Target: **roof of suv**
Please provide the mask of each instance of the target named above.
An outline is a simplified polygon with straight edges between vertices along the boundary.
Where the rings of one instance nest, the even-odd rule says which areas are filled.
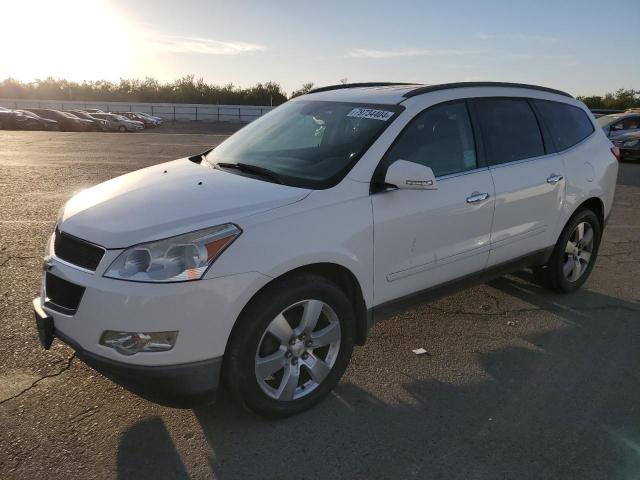
[[[311,90],[307,95],[322,100],[361,102],[387,104],[398,104],[411,97],[437,91],[462,88],[485,87],[519,88],[546,92],[572,98],[570,94],[562,91],[540,86],[524,84],[500,82],[464,82],[430,85],[403,83],[378,82],[380,83],[359,83],[334,85]]]

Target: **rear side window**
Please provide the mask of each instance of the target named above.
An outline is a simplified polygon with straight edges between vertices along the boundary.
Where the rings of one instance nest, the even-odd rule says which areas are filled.
[[[534,113],[526,100],[522,99],[480,99],[475,102],[478,118],[483,136],[487,158],[490,164],[495,165],[544,155],[545,151],[542,137],[538,123]]]
[[[550,132],[556,148],[560,151],[570,148],[584,139],[593,133],[594,128],[592,123],[584,111],[577,107],[557,102],[541,100],[533,100],[543,120]]]
[[[623,129],[636,129],[640,128],[640,117],[630,117],[623,120]]]
[[[385,167],[400,159],[424,165],[430,167],[436,176],[440,176],[462,172],[477,168],[473,134],[465,102],[456,102],[437,105],[426,110],[416,116],[403,131],[388,152],[383,163]]]

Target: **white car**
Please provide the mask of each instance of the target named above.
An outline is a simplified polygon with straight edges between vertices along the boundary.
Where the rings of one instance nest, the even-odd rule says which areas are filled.
[[[521,268],[532,267],[541,283],[559,292],[570,292],[582,286],[594,267],[602,232],[612,207],[618,166],[616,150],[585,106],[564,92],[528,85],[478,82],[429,86],[401,84],[360,84],[321,88],[292,100],[245,127],[214,149],[199,155],[146,168],[111,180],[77,194],[62,208],[47,250],[41,296],[33,301],[41,341],[47,349],[55,336],[72,346],[86,363],[140,395],[166,403],[184,405],[209,400],[222,381],[238,399],[261,415],[280,417],[299,412],[316,403],[337,384],[349,362],[354,344],[364,345],[371,322],[419,300],[429,299]]]
[[[144,122],[132,120],[120,114],[108,113],[91,113],[91,117],[102,120],[107,122],[109,130],[123,132],[130,132],[144,130]]]

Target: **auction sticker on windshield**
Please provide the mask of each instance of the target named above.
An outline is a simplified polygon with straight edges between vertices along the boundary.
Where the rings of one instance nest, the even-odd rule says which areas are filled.
[[[383,110],[374,109],[366,108],[354,108],[346,115],[349,117],[363,118],[380,120],[385,121],[392,117],[394,114],[394,112]]]

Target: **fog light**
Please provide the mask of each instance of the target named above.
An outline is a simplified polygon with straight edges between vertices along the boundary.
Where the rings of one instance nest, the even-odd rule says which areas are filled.
[[[153,332],[125,332],[108,330],[103,332],[100,340],[100,344],[114,349],[124,355],[132,355],[141,352],[158,352],[171,350],[175,344],[178,335],[178,331]]]

